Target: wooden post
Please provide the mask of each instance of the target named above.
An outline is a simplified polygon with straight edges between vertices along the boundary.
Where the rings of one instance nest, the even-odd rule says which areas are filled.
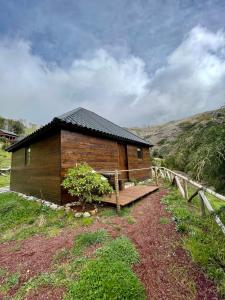
[[[185,199],[188,200],[188,196],[189,198],[188,193],[187,182],[184,178],[183,180],[183,182],[185,197]]]
[[[205,205],[200,193],[198,192],[199,197],[200,201],[201,213],[202,216],[205,216],[206,215],[205,210]]]
[[[204,203],[204,204],[207,208],[210,213],[211,214],[212,214],[217,224],[219,225],[225,235],[225,227],[224,225],[218,216],[216,215],[214,210],[204,193],[205,192],[201,190],[200,192],[199,190],[199,195],[200,195]]]
[[[185,197],[185,193],[183,188],[180,182],[178,177],[176,176],[175,175],[175,179],[177,186],[183,197],[184,199]]]
[[[155,168],[155,176],[156,186],[159,186],[158,174],[158,170],[159,169]]]
[[[118,174],[118,170],[115,170],[115,189],[116,199],[117,213],[120,213],[121,207],[120,209],[119,198],[119,185]]]

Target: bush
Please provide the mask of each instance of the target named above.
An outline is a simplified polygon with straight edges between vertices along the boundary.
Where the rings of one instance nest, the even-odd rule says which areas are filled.
[[[112,192],[113,191],[106,178],[99,174],[94,171],[88,164],[84,163],[77,166],[68,170],[68,172],[65,178],[62,183],[63,187],[68,190],[69,194],[76,197],[81,201],[83,208],[85,208],[85,203],[87,202],[91,203],[94,201],[101,201],[101,197]]]

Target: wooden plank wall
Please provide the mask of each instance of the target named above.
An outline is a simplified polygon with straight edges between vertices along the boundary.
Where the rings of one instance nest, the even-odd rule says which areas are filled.
[[[139,159],[137,156],[137,147],[139,146],[131,145],[127,145],[128,164],[128,168],[131,169],[149,168],[151,166],[150,159],[150,155],[149,148],[147,147],[138,147],[143,149],[143,159]],[[150,170],[142,170],[144,171],[139,171],[129,172],[129,179],[132,180],[138,179],[139,180],[143,180],[150,177]]]
[[[74,167],[78,163],[86,162],[92,167],[96,170],[113,170],[118,169],[118,151],[117,142],[102,138],[98,137],[90,136],[85,134],[73,132],[62,130],[61,133],[61,180],[64,177],[68,168]],[[62,199],[63,203],[70,201],[73,199],[62,189]]]
[[[12,164],[11,177],[10,188],[15,191],[39,197],[60,204],[61,193],[60,182],[60,132],[50,137],[42,139],[41,141],[35,143],[30,146],[31,150],[31,160],[29,165],[25,165],[25,148],[22,148],[12,153]]]

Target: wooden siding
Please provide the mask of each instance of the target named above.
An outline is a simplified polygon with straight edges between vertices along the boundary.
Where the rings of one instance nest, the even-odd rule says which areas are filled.
[[[73,167],[78,163],[86,162],[92,167],[96,170],[114,170],[118,168],[118,153],[117,142],[102,138],[98,137],[91,136],[84,134],[62,130],[61,133],[61,178],[63,179],[68,169],[69,168]],[[62,189],[62,198],[63,204],[73,199]]]
[[[135,169],[146,168],[150,167],[150,155],[149,148],[147,147],[143,147],[132,145],[127,145],[128,165],[128,169]],[[129,178],[130,180],[134,180],[136,179],[140,180],[144,179],[149,178],[150,174],[150,170],[142,170],[144,171],[139,171],[129,172]],[[137,156],[137,147],[142,149],[143,153],[143,158],[141,159],[140,160]]]
[[[90,136],[85,134],[61,130],[61,179],[62,181],[68,169],[74,166],[78,163],[86,162],[96,170],[103,170],[107,171],[112,170],[119,169],[123,164],[123,169],[126,165],[126,161],[124,164],[121,162],[122,156],[120,158],[121,148],[121,144],[114,141],[98,137]],[[143,151],[143,159],[137,159],[137,146],[129,145],[124,145],[125,149],[127,146],[127,152],[128,168],[143,168],[150,167],[149,147],[142,147]],[[150,171],[141,171],[137,172],[130,172],[130,179],[144,179],[149,177]],[[69,196],[67,192],[62,189],[62,202],[64,203],[75,200],[74,198]],[[124,156],[123,159],[127,159]]]
[[[11,190],[39,197],[50,201],[56,203],[60,203],[61,194],[60,183],[60,133],[59,133],[47,138],[44,138],[40,141],[35,143],[30,146],[31,150],[31,159],[29,165],[25,165],[25,148],[22,148],[12,153],[12,162],[11,179],[10,186]]]

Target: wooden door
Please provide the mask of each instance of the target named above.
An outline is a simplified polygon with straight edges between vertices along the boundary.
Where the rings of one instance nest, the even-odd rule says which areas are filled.
[[[127,170],[128,168],[127,150],[127,148],[126,144],[122,144],[118,143],[118,153],[119,159],[118,157],[119,165],[119,170]],[[128,172],[122,172],[119,176],[119,178],[124,180],[128,180]]]

